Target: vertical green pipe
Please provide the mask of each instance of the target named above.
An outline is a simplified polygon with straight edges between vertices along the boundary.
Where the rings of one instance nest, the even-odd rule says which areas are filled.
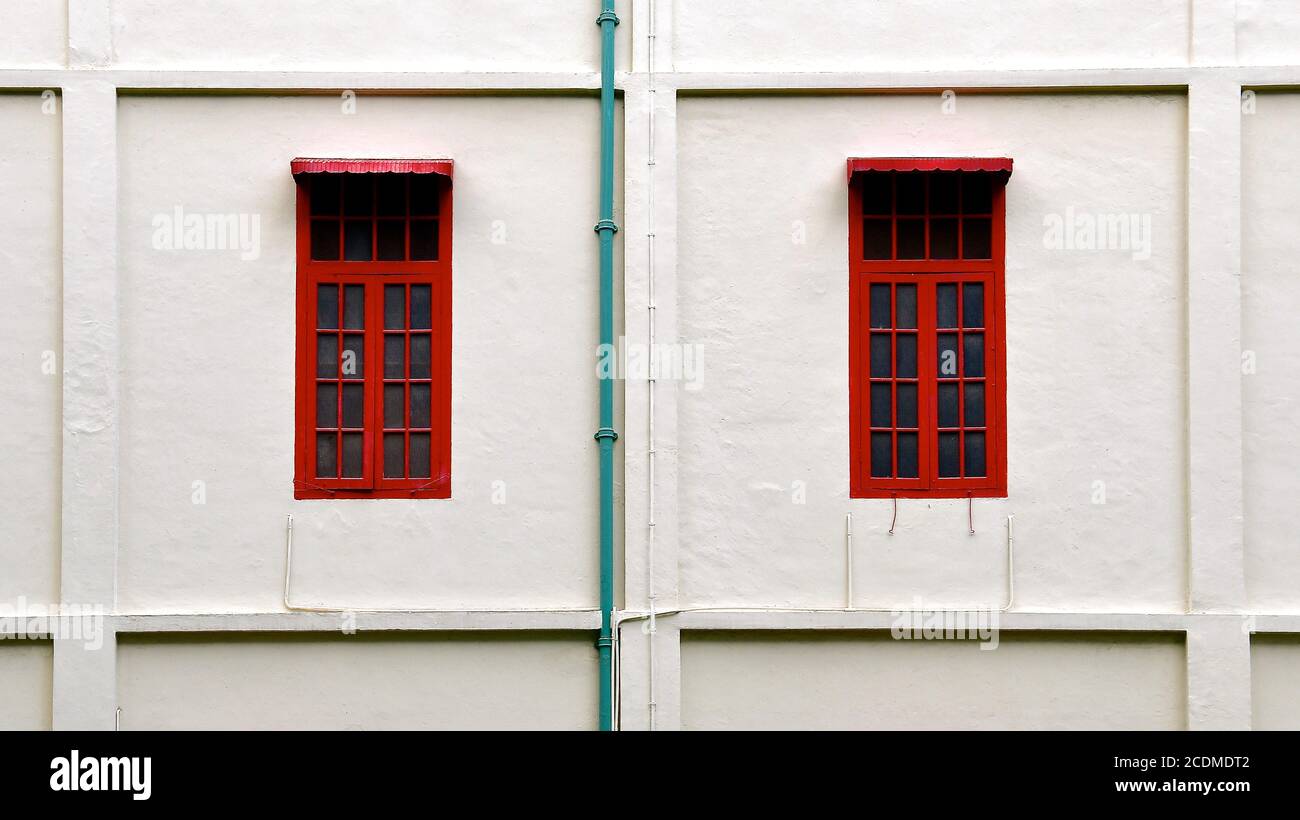
[[[608,732],[613,729],[612,628],[613,602],[613,547],[614,525],[613,492],[613,450],[617,435],[613,427],[613,375],[603,371],[599,383],[599,429],[595,435],[599,449],[599,478],[600,596],[601,624],[597,645],[599,656],[599,730]],[[614,11],[614,0],[602,0],[602,11],[597,20],[601,30],[601,124],[599,201],[600,217],[595,229],[599,238],[599,324],[600,346],[597,353],[613,350],[613,237],[618,228],[613,221],[614,123],[614,29],[619,20]]]

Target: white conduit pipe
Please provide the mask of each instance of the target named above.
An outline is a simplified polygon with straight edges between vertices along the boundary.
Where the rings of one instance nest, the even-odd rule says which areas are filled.
[[[655,114],[657,103],[655,79],[656,23],[655,0],[648,0],[647,60],[648,115],[647,170],[647,261],[648,338],[650,362],[647,397],[648,477],[647,570],[648,631],[648,729],[655,732],[657,712],[655,677],[656,596],[655,573],[656,515],[656,468],[655,397],[657,377],[656,342],[655,247]]]

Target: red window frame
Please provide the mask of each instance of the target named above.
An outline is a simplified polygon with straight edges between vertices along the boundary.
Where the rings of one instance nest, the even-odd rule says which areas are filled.
[[[451,498],[452,185],[450,160],[294,160],[292,166],[296,185],[296,366],[294,499],[381,498]],[[332,174],[369,180],[384,174],[436,175],[436,216],[419,218],[436,220],[436,260],[411,261],[411,234],[410,193],[403,223],[403,261],[377,261],[380,216],[372,205],[370,238],[372,250],[370,261],[346,261],[342,249],[337,260],[313,260],[311,190],[313,181]],[[349,431],[363,433],[362,474],[356,478],[316,476],[317,383],[339,382],[339,402],[333,423],[321,431],[338,430],[337,460],[342,465],[342,433]],[[360,375],[349,380],[341,371],[333,377],[317,376],[317,336],[336,332],[340,351],[345,333],[363,336]],[[364,328],[345,330],[342,322],[344,286],[361,286],[364,291]],[[361,383],[364,393],[362,428],[344,427],[342,393],[345,383]],[[410,385],[428,383],[430,398],[429,428],[410,428]],[[428,433],[430,462],[428,477],[404,477],[410,473],[410,433]],[[337,330],[318,320],[318,285],[340,285]],[[401,430],[404,460],[401,478],[384,477],[384,431],[396,436]],[[404,285],[404,313],[401,330],[385,328],[385,287]],[[412,331],[412,286],[429,286],[431,328]],[[413,378],[410,336],[429,333],[429,378]],[[384,422],[385,386],[403,385],[402,427],[389,429]],[[385,338],[401,336],[403,350],[402,377],[389,379],[385,371]],[[344,212],[340,196],[339,244],[344,247]]]
[[[1005,184],[1011,172],[1011,159],[872,158],[849,160],[849,310],[850,494],[853,498],[928,498],[1007,497],[1005,325]],[[937,172],[957,172],[960,180],[978,174],[991,183],[991,213],[965,214],[959,193],[957,214],[931,212],[930,182],[925,182],[924,249],[919,258],[899,259],[898,175],[931,175]],[[865,173],[886,173],[893,180],[889,214],[864,213],[864,177]],[[966,219],[990,219],[989,258],[965,258],[961,231]],[[957,219],[957,259],[932,259],[933,219]],[[889,259],[865,259],[864,234],[867,221],[888,221]],[[899,383],[916,384],[917,427],[901,427],[896,402]],[[983,432],[985,475],[965,476],[966,434]],[[961,299],[967,282],[983,284],[982,327],[967,323]],[[891,435],[889,476],[872,476],[872,432]],[[888,377],[872,376],[870,343],[873,333],[890,335]],[[916,477],[899,477],[899,430],[916,435]],[[889,287],[889,327],[872,327],[870,304],[871,285]],[[956,293],[956,327],[938,328],[937,302],[940,285],[956,285],[944,294]],[[913,286],[915,295],[915,330],[898,327],[898,285]],[[968,425],[964,398],[969,385],[983,383],[985,416],[982,424]],[[941,380],[958,394],[956,426],[939,427],[939,396]],[[983,335],[983,376],[968,376],[965,364],[965,336]],[[916,376],[900,377],[897,336],[915,334]],[[939,437],[950,443],[955,434],[961,476],[940,477]],[[890,396],[888,427],[872,426],[872,384]],[[959,370],[954,376],[940,373],[940,336],[954,338]]]

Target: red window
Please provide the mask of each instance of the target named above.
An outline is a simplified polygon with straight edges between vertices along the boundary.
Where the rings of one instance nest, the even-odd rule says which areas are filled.
[[[1011,160],[857,159],[849,160],[851,497],[1006,497],[1006,460],[1004,306],[1004,188],[1011,169]]]
[[[449,498],[450,492],[451,288],[451,166],[450,161],[299,160],[293,162],[297,194],[297,368],[295,498]]]

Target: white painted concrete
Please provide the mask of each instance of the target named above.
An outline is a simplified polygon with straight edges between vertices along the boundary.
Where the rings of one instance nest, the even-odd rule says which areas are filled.
[[[1263,636],[1258,634],[1251,643],[1251,669],[1253,717],[1252,728],[1259,730],[1300,730],[1300,638],[1294,635]]]
[[[0,698],[0,730],[9,731],[48,730],[52,728],[52,702],[51,698],[53,653],[52,645],[49,641],[27,640],[0,640],[0,691],[4,691],[4,697]]]

